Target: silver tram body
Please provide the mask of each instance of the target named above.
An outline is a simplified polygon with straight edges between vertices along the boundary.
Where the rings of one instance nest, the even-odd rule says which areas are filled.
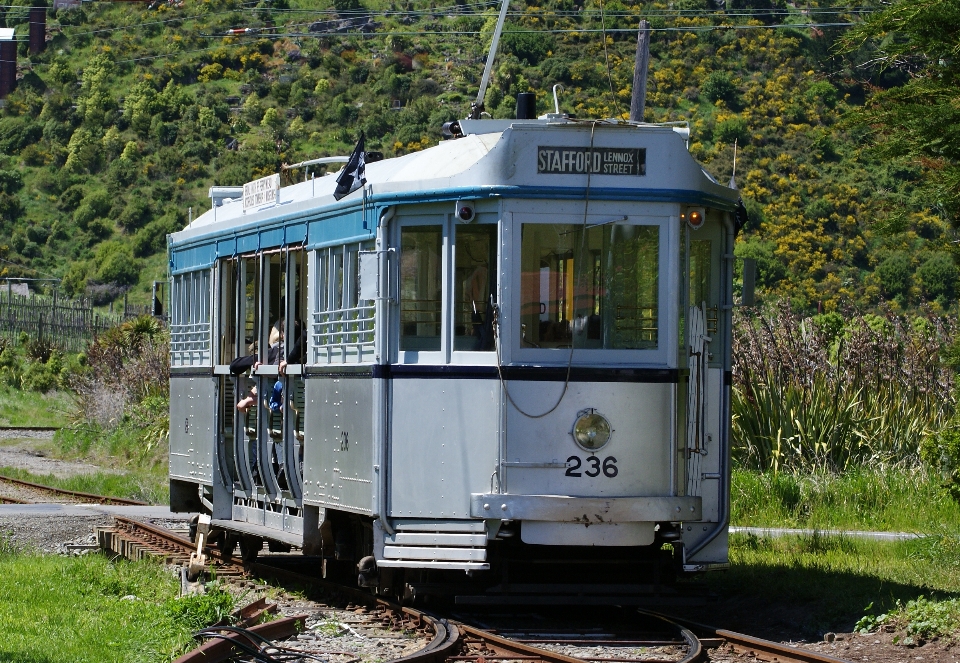
[[[169,239],[172,282],[170,480],[173,511],[203,510],[229,541],[256,548],[265,540],[323,555],[325,567],[361,568],[361,584],[398,585],[397,578],[488,577],[494,582],[525,563],[586,582],[603,562],[632,564],[662,558],[661,545],[673,543],[687,572],[726,566],[729,504],[729,398],[733,215],[738,193],[712,180],[688,153],[682,133],[669,126],[484,120],[461,122],[463,136],[417,153],[366,165],[366,185],[336,202],[334,176],[311,179],[280,188],[276,202],[257,208],[212,189],[214,207]],[[266,360],[272,327],[285,329],[285,353],[303,329],[304,355],[288,364],[284,375]],[[255,351],[264,363],[247,375],[231,375],[230,361]],[[256,404],[243,414],[235,406],[256,385]],[[533,577],[530,567],[511,577]]]

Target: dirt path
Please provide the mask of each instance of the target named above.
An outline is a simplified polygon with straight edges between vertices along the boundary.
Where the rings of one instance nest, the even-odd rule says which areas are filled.
[[[21,429],[8,429],[0,431],[0,467],[12,467],[40,475],[51,474],[59,478],[102,471],[114,471],[86,463],[55,459],[47,456],[53,436],[53,431],[33,431]]]

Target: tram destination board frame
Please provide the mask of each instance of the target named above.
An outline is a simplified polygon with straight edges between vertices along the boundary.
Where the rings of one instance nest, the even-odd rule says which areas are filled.
[[[646,148],[586,148],[566,146],[539,146],[537,153],[537,174],[592,174],[638,176],[646,176]]]

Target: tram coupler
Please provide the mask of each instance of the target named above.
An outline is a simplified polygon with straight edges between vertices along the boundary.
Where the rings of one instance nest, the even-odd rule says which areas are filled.
[[[207,557],[203,551],[210,533],[211,516],[206,514],[200,514],[197,523],[197,532],[196,536],[197,550],[191,553],[188,568],[188,578],[192,580],[196,580],[204,570],[207,562]]]
[[[357,564],[358,576],[358,586],[366,588],[379,586],[379,575],[375,557],[371,556],[366,556]]]

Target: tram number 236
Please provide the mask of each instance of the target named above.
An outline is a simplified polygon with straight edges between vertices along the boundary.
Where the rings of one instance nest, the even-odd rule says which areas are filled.
[[[576,455],[572,455],[566,460],[568,467],[564,475],[572,477],[580,477],[584,475],[588,477],[598,477],[601,473],[606,477],[611,478],[616,477],[618,473],[617,460],[614,456],[608,456],[601,461],[599,457],[595,456],[590,456],[585,459],[588,468],[581,472],[584,461]]]

